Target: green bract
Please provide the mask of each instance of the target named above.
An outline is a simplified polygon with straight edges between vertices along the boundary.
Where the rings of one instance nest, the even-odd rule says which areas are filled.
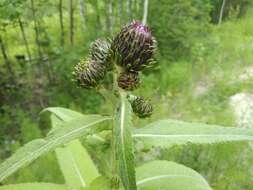
[[[102,64],[107,65],[111,63],[108,63],[108,57],[110,49],[110,43],[107,41],[102,39],[98,39],[94,41],[91,45],[90,51],[91,57],[91,59],[96,61]]]
[[[141,118],[145,118],[151,116],[153,112],[153,108],[151,104],[150,105],[149,101],[144,99],[145,98],[139,97],[135,97],[134,100],[131,101],[131,103],[133,111],[137,116]]]
[[[75,67],[75,69],[73,73],[74,77],[74,79],[79,87],[88,88],[96,87],[100,81],[101,80],[104,78],[106,70],[106,67],[98,62],[90,59],[91,60],[85,60],[87,61],[81,60]]]
[[[118,82],[118,86],[123,89],[126,90],[131,91],[136,89],[140,86],[140,82],[139,73],[135,72],[123,72],[122,74],[121,72],[117,80]]]

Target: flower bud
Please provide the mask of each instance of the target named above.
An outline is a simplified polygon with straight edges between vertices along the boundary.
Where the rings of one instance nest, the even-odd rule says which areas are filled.
[[[80,86],[87,89],[92,88],[98,85],[99,81],[100,81],[104,78],[106,70],[105,66],[101,65],[101,64],[94,60],[89,59],[89,60],[84,61],[84,60],[81,61],[75,66],[73,74],[75,79],[73,79],[77,82],[78,86]]]
[[[91,59],[96,61],[104,65],[107,65],[108,61],[108,56],[110,48],[110,43],[105,40],[99,39],[95,40],[91,45],[90,51],[91,57]]]
[[[138,88],[140,84],[140,80],[138,72],[125,72],[120,74],[117,80],[118,82],[118,86],[123,89],[126,90],[130,91],[134,90]]]
[[[152,106],[148,100],[145,100],[141,97],[135,97],[131,102],[131,104],[133,111],[137,116],[141,118],[145,118],[151,116],[153,112],[153,108]]]
[[[114,57],[116,64],[122,67],[128,71],[139,71],[154,62],[153,60],[155,51],[156,42],[154,38],[151,33],[150,29],[146,26],[143,25],[139,22],[135,21],[130,24],[124,27],[120,32],[114,39],[112,43],[112,50],[114,54]]]

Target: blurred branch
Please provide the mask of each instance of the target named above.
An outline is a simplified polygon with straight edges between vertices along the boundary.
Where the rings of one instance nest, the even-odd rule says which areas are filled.
[[[28,42],[26,36],[24,29],[24,27],[22,21],[20,17],[18,17],[18,21],[22,36],[25,46],[29,60],[33,59],[31,57],[31,52],[30,51]]]
[[[42,58],[42,53],[39,41],[39,29],[37,24],[36,15],[35,11],[34,0],[31,0],[30,3],[31,3],[31,7],[33,19],[34,24],[35,36],[35,41],[37,46],[38,54],[41,60]]]
[[[107,23],[107,28],[109,35],[111,35],[113,30],[113,7],[112,2],[113,4],[112,0],[107,0],[106,4],[107,3],[106,19]]]
[[[72,46],[74,43],[74,11],[73,4],[73,0],[69,0],[69,12],[70,26],[70,42]]]
[[[59,14],[60,28],[61,34],[60,41],[62,46],[64,46],[64,34],[65,36],[64,31],[63,17],[62,6],[62,0],[59,0],[59,6],[58,4]]]
[[[123,12],[122,14],[123,9],[123,5],[122,0],[118,0],[118,11],[119,21],[120,27],[122,25],[123,21]]]
[[[127,3],[126,7],[128,19],[132,20],[132,10],[133,12],[132,7],[132,0],[127,0],[126,3]]]
[[[3,42],[1,35],[0,37],[0,46],[1,50],[5,65],[6,65],[8,73],[9,73],[9,77],[10,79],[12,84],[16,84],[16,82],[14,72],[10,62],[7,55],[4,43]]]
[[[226,2],[226,0],[223,0],[222,5],[220,12],[218,25],[220,25],[222,22],[223,14]]]
[[[84,0],[79,0],[80,11],[80,15],[82,20],[83,30],[86,31],[86,10],[87,12],[86,7]]]
[[[148,0],[145,0],[144,5],[143,17],[142,22],[143,25],[146,25],[147,21],[148,13]]]

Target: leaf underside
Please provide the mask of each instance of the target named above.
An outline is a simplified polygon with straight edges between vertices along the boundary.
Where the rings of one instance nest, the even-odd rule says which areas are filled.
[[[174,162],[164,161],[153,161],[148,163],[144,164],[136,169],[136,173],[137,179],[138,190],[152,190],[156,189],[169,190],[213,190],[211,188],[203,177],[195,171],[185,166],[178,164]]]
[[[216,125],[210,125],[206,124],[185,122],[176,120],[172,120],[168,119],[169,120],[161,120],[150,124],[143,128],[138,129],[134,129],[133,136],[135,139],[143,141],[147,146],[155,146],[168,147],[175,144],[198,143],[203,144],[206,143],[217,143],[233,141],[253,141],[253,129],[246,128],[224,127]]]
[[[99,177],[94,180],[93,181],[90,185],[90,186],[83,189],[81,190],[112,190],[111,185],[111,183],[110,179],[109,179],[104,176],[101,176]]]
[[[63,185],[47,183],[22,183],[24,184],[20,184],[10,185],[0,186],[0,190],[69,190],[69,188],[67,186]]]
[[[82,145],[80,141],[76,139],[68,143],[64,146],[55,149],[57,159],[65,180],[65,183],[70,187],[78,189],[82,187],[88,186],[93,180],[99,176],[97,169],[85,148]],[[62,109],[57,108],[57,112],[56,113],[58,117],[53,113],[51,116],[51,120],[53,129],[55,129],[62,126],[63,123],[80,117],[81,114],[77,112],[73,112],[72,110],[63,109],[61,113]],[[52,108],[50,111],[54,111]]]

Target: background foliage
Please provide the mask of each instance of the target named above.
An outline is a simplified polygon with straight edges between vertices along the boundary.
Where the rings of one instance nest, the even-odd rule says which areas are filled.
[[[23,144],[35,138],[42,137],[50,128],[47,119],[39,119],[38,114],[44,108],[50,106],[62,106],[86,113],[108,113],[109,109],[100,95],[92,91],[76,88],[71,80],[73,67],[77,61],[87,55],[90,42],[100,36],[109,37],[119,30],[120,26],[129,22],[133,19],[142,20],[144,9],[144,1],[134,0],[70,0],[66,1],[56,0],[1,0],[0,5],[0,39],[1,45],[0,66],[0,161],[7,157]],[[253,6],[251,0],[232,0],[226,1],[221,24],[219,20],[223,0],[162,0],[158,2],[154,0],[149,2],[147,23],[151,27],[158,42],[158,63],[152,71],[148,69],[142,75],[143,85],[136,93],[151,97],[155,108],[154,116],[147,120],[136,123],[137,127],[154,120],[164,118],[170,118],[224,125],[236,125],[236,119],[229,103],[230,97],[238,93],[252,93],[253,77],[241,80],[240,76],[252,67],[253,53]],[[214,189],[221,190],[248,190],[253,189],[252,172],[253,156],[252,149],[247,143],[234,143],[229,145],[225,144],[217,145],[185,145],[181,147],[175,146],[169,149],[153,149],[145,151],[137,148],[138,153],[137,162],[152,160],[156,157],[167,160],[173,160],[190,167],[201,173],[209,182]],[[40,181],[47,182],[63,182],[63,177],[56,162],[56,154],[50,153],[8,179],[3,183]],[[96,150],[102,154],[105,150]],[[91,148],[86,145],[87,151]]]

